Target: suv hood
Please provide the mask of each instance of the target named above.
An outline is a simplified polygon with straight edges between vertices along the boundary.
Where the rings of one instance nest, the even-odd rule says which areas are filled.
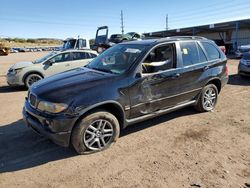
[[[107,80],[111,79],[116,76],[115,74],[111,74],[98,71],[86,68],[80,68],[58,74],[39,81],[32,86],[31,91],[33,93],[39,98],[42,100],[44,100],[52,102],[71,102],[73,98],[73,96],[78,95],[82,93],[83,94],[86,89],[89,89],[98,85],[102,85],[102,83],[106,82],[107,84]]]
[[[27,67],[33,65],[33,63],[31,62],[19,62],[11,66],[11,69],[18,69]]]

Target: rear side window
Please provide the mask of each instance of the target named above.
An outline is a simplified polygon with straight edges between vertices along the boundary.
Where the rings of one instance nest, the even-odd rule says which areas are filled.
[[[63,53],[58,55],[57,55],[50,59],[49,61],[55,63],[63,62],[72,60],[70,58],[70,54],[68,53]]]
[[[201,48],[198,47],[200,46],[197,46],[196,42],[181,42],[180,45],[182,56],[183,61],[183,65],[186,66],[193,65],[199,63],[204,62],[206,61],[206,57],[205,57],[204,53]]]
[[[208,60],[207,59],[204,53],[204,52],[200,46],[201,45],[197,45],[198,49],[199,56],[200,60],[200,62],[204,62]]]
[[[89,53],[90,58],[94,58],[98,56],[97,55],[92,53]]]
[[[73,60],[76,60],[85,59],[89,58],[89,54],[84,52],[73,52]]]
[[[218,59],[220,58],[220,54],[216,47],[213,45],[207,42],[201,42],[201,43],[206,51],[207,52],[208,60],[213,60]]]

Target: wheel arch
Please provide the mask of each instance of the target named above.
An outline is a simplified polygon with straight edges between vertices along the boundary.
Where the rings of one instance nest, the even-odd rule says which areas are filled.
[[[22,79],[22,82],[25,83],[25,80],[27,77],[28,76],[31,74],[37,74],[41,76],[43,79],[44,77],[44,76],[41,72],[37,71],[30,71],[26,73],[25,73]]]
[[[119,123],[120,129],[126,128],[125,127],[125,113],[121,104],[115,101],[108,101],[104,102],[98,103],[82,110],[79,113],[79,117],[76,121],[74,125],[71,130],[73,130],[76,125],[86,116],[92,113],[97,111],[102,110],[109,112],[114,115],[117,119]]]
[[[220,93],[222,85],[221,82],[222,81],[218,78],[212,78],[214,79],[210,79],[206,84],[206,85],[210,84],[214,84],[217,88],[219,94]]]

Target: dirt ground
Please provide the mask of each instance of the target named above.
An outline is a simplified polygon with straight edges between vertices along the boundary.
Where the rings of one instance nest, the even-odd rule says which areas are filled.
[[[43,51],[36,53],[25,53],[11,54],[5,57],[0,56],[0,183],[0,187],[130,187],[171,187],[175,188],[182,187],[203,187],[223,187],[227,188],[250,187],[250,79],[240,78],[237,74],[238,60],[228,60],[230,76],[229,83],[222,89],[216,109],[210,113],[198,113],[192,108],[187,108],[147,121],[140,123],[123,130],[121,136],[115,144],[107,150],[95,154],[79,156],[71,149],[59,147],[48,140],[35,134],[23,124],[21,112],[27,91],[23,88],[11,88],[6,85],[5,74],[10,65],[18,61],[33,60],[44,55]]]

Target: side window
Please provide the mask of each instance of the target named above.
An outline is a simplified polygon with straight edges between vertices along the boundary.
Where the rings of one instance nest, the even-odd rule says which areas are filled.
[[[135,34],[133,37],[135,39],[139,39],[140,37],[140,35],[136,33]]]
[[[88,53],[84,52],[81,52],[81,59],[86,59],[90,58]]]
[[[60,54],[56,56],[49,60],[51,62],[56,63],[68,61],[70,60],[70,54],[68,53],[64,53]]]
[[[170,45],[166,45],[158,47],[151,51],[146,58],[142,64],[143,73],[153,73],[170,69],[174,68],[174,60],[173,45],[169,44]]]
[[[81,49],[86,47],[86,40],[82,39],[78,39],[77,42],[77,48]]]
[[[90,57],[90,58],[94,58],[98,56],[97,55],[92,53],[88,53]]]
[[[213,60],[218,59],[220,58],[220,54],[216,47],[208,42],[201,42],[203,46],[207,53],[208,59],[209,60]]]
[[[78,49],[82,48],[82,40],[80,38],[77,43],[77,48],[80,48]]]
[[[74,52],[73,55],[73,60],[75,60],[86,59],[91,58],[89,54],[90,53],[82,52]]]
[[[201,62],[200,58],[198,53],[197,46],[196,42],[181,42],[180,45],[182,55],[183,65],[186,66],[193,65]]]
[[[199,57],[200,58],[200,62],[206,62],[207,60],[206,56],[205,56],[204,52],[200,46],[201,45],[197,45],[198,49]]]
[[[80,52],[73,52],[72,55],[73,60],[78,60],[82,59],[82,56]]]
[[[86,40],[82,40],[82,47],[86,47],[86,42],[87,44]]]

